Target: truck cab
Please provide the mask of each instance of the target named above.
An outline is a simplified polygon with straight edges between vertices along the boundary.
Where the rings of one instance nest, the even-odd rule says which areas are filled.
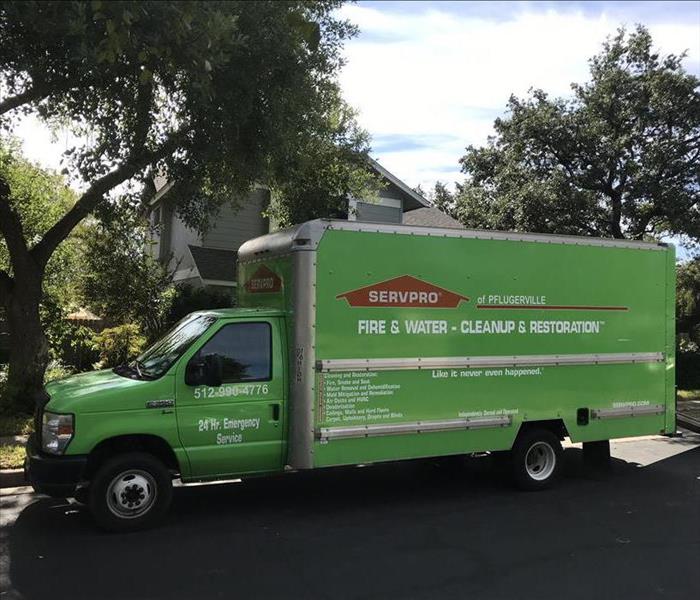
[[[131,363],[111,369],[77,375],[48,385],[46,390],[48,397],[37,416],[37,434],[29,441],[27,470],[36,491],[62,497],[76,496],[89,503],[99,523],[108,529],[131,528],[165,510],[170,500],[172,478],[181,477],[184,482],[282,471],[286,454],[285,431],[287,368],[284,315],[275,309],[227,309],[191,313]]]

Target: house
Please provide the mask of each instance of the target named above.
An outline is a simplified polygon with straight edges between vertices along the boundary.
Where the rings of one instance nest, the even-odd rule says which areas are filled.
[[[172,186],[162,179],[156,182],[156,193],[151,203],[150,221],[152,226],[152,251],[162,262],[169,262],[176,283],[233,291],[236,285],[236,261],[238,248],[247,240],[271,232],[271,225],[263,215],[270,201],[270,192],[265,186],[257,186],[251,191],[245,201],[236,206],[223,206],[211,229],[202,234],[186,226],[176,214],[168,195]],[[360,221],[458,228],[462,228],[461,224],[432,206],[426,199],[374,160],[369,158],[371,168],[379,175],[382,185],[377,199],[371,201],[349,198],[346,219]]]

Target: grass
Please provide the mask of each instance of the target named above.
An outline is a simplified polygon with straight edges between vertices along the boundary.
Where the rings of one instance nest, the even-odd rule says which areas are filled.
[[[696,389],[694,390],[678,390],[677,395],[679,400],[691,400],[700,401],[700,389]]]
[[[31,415],[4,415],[0,417],[0,436],[27,435],[33,431],[33,419]]]
[[[21,468],[23,465],[25,457],[25,449],[23,445],[10,445],[4,446],[0,446],[0,469],[14,469]]]

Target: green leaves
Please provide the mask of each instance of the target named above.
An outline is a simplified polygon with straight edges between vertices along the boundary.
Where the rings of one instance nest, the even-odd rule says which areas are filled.
[[[700,352],[700,257],[679,266],[677,273],[677,331],[682,348],[691,351]]]
[[[590,60],[591,80],[584,84],[572,84],[572,99],[551,99],[541,90],[534,90],[527,99],[510,98],[507,115],[495,122],[496,135],[485,148],[469,148],[460,161],[467,178],[456,200],[456,209],[465,223],[476,226],[641,239],[681,233],[696,239],[700,238],[700,81],[683,70],[679,56],[661,57],[653,51],[651,35],[641,26],[629,35],[623,29],[605,44],[602,52]]]
[[[82,232],[80,237],[84,246],[83,263],[78,287],[83,303],[110,323],[138,323],[145,335],[152,336],[159,331],[169,305],[169,298],[171,294],[171,275],[152,253],[149,244],[148,224],[135,212],[125,206],[107,223],[96,223]]]
[[[86,211],[104,212],[107,192],[127,179],[143,184],[151,173],[164,171],[180,191],[178,213],[191,225],[201,226],[222,204],[243,196],[253,183],[267,183],[288,191],[278,197],[285,202],[299,202],[294,187],[315,169],[307,154],[330,166],[321,171],[333,176],[333,184],[324,187],[318,177],[313,181],[319,200],[310,213],[325,211],[319,198],[331,190],[329,206],[352,189],[363,176],[357,157],[367,150],[367,138],[343,105],[336,78],[342,60],[341,45],[356,29],[336,17],[337,0],[276,2],[268,1],[200,2],[196,1],[50,2],[32,1],[2,4],[0,23],[0,84],[27,110],[37,109],[44,120],[69,123],[85,144],[66,157],[68,174],[86,186],[101,181]],[[0,117],[10,129],[13,124],[10,104],[0,102]],[[306,214],[297,207],[288,214]],[[22,94],[29,89],[31,97],[25,100]]]
[[[319,23],[308,19],[300,12],[293,11],[288,14],[287,20],[291,28],[297,32],[304,40],[311,51],[317,50],[321,39],[321,31]]]

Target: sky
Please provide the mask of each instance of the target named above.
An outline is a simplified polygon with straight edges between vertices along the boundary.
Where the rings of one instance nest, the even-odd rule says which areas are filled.
[[[451,185],[463,179],[458,162],[466,146],[485,144],[497,117],[503,115],[510,94],[525,96],[530,88],[540,88],[555,96],[567,96],[572,82],[584,83],[588,77],[588,59],[600,51],[602,42],[622,25],[630,29],[640,22],[649,28],[658,50],[663,54],[688,52],[684,64],[687,71],[700,75],[700,0],[681,2],[523,2],[363,1],[340,8],[340,14],[358,26],[361,33],[344,47],[346,64],[339,76],[345,99],[359,111],[359,122],[372,136],[372,156],[410,186],[430,190],[438,180]],[[61,154],[71,143],[71,135],[65,132],[50,133],[35,120],[25,120],[16,132],[23,141],[26,155],[44,166],[59,169]]]
[[[688,52],[684,65],[687,70],[700,76],[700,2],[438,2],[366,1],[343,7],[341,14],[360,27],[360,34],[345,46],[346,63],[340,78],[346,100],[359,111],[359,122],[372,135],[372,155],[384,166],[412,187],[419,184],[427,191],[438,179],[449,184],[463,179],[457,163],[467,145],[483,145],[492,131],[493,120],[503,114],[510,94],[525,96],[530,88],[540,88],[555,96],[569,96],[571,82],[584,82],[588,77],[588,59],[600,51],[602,42],[622,25],[631,30],[638,22],[647,26],[658,49],[664,54]]]

